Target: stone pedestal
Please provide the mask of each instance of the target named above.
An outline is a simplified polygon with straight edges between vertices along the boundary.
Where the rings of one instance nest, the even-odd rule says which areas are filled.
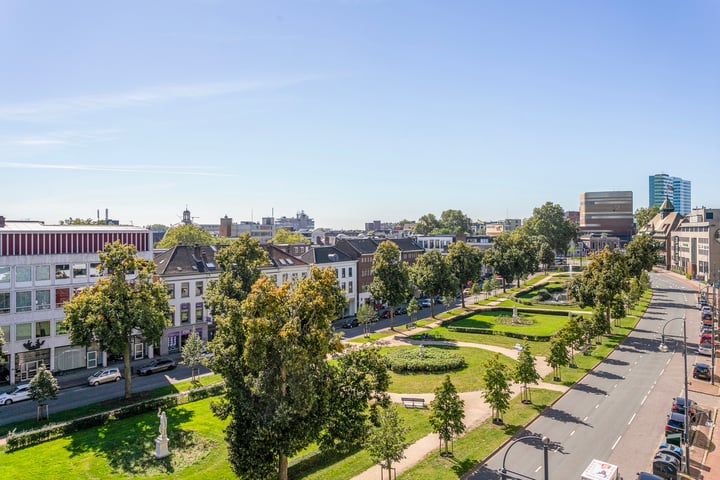
[[[169,440],[167,437],[157,437],[155,440],[156,447],[155,448],[155,458],[163,458],[170,455],[168,446]]]

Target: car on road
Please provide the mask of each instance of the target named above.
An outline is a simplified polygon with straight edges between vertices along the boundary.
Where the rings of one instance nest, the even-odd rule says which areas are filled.
[[[158,358],[147,364],[137,369],[136,372],[139,375],[147,375],[163,371],[175,369],[176,365],[175,360],[164,358]]]
[[[88,377],[87,381],[90,386],[98,386],[99,384],[111,382],[117,382],[123,378],[121,373],[118,368],[107,368],[102,370],[99,370],[92,375]]]
[[[0,405],[9,405],[13,403],[30,399],[29,384],[21,384],[23,385],[18,385],[11,392],[0,394]]]
[[[407,308],[403,306],[400,306],[395,308],[395,316],[407,314]]]
[[[352,328],[356,327],[360,324],[359,323],[357,318],[353,317],[354,318],[349,318],[343,323],[342,328]]]
[[[418,303],[420,307],[424,308],[428,308],[431,306],[432,302],[433,301],[429,298],[421,298]]]
[[[711,380],[711,370],[709,365],[704,363],[696,363],[693,368],[693,372],[692,374],[693,378],[704,380]]]

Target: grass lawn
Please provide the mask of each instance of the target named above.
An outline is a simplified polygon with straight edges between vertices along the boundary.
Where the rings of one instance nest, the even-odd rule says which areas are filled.
[[[520,402],[519,396],[514,398],[511,402],[509,410],[504,415],[505,426],[494,426],[489,418],[476,428],[454,442],[453,457],[440,457],[438,450],[429,455],[423,460],[412,468],[397,477],[402,480],[456,480],[481,460],[485,458],[513,435],[520,431],[542,410],[560,396],[562,392],[538,389],[532,389],[532,404],[526,405]],[[542,452],[538,450],[538,463],[542,463]]]
[[[518,312],[518,316],[534,322],[529,325],[515,325],[508,323],[498,323],[499,317],[504,317],[504,321],[509,321],[513,313],[503,310],[491,310],[477,313],[469,317],[455,321],[448,325],[449,328],[455,327],[474,328],[491,330],[499,332],[508,332],[521,335],[525,334],[529,336],[549,336],[553,335],[564,326],[568,319],[568,315],[555,315],[536,313],[531,313],[526,311]]]
[[[513,349],[514,345],[518,343],[522,343],[522,340],[502,335],[496,335],[472,333],[452,331],[445,327],[437,327],[427,331],[432,340],[438,340],[473,343],[498,346]],[[542,342],[528,341],[533,355],[546,356],[549,352],[550,342]],[[416,340],[422,339],[422,334],[410,337]]]
[[[389,330],[383,330],[383,331],[371,333],[369,337],[366,337],[363,335],[358,336],[348,340],[349,342],[360,343],[371,343],[396,334],[397,333]]]
[[[388,391],[400,393],[432,393],[442,382],[448,373],[458,392],[481,390],[484,386],[482,380],[483,369],[481,364],[497,354],[490,351],[477,348],[445,346],[425,345],[424,349],[444,349],[454,351],[461,354],[467,362],[467,366],[463,369],[451,372],[433,373],[406,373],[400,374],[391,372],[391,384]],[[514,365],[515,361],[500,354],[500,361],[508,365]],[[386,347],[388,348],[408,350],[419,350],[419,346],[409,347]],[[387,349],[383,348],[381,352]]]

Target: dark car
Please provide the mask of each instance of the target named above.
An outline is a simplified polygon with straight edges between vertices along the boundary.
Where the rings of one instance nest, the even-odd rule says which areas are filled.
[[[389,319],[391,315],[391,312],[388,308],[387,310],[383,310],[379,315],[379,318],[384,319]]]
[[[395,314],[396,316],[400,315],[403,315],[407,313],[407,311],[406,307],[402,306],[400,306],[395,308]]]
[[[660,454],[670,455],[678,459],[682,465],[683,454],[682,449],[677,446],[663,442],[660,447],[656,453],[656,456]]]
[[[663,480],[662,477],[649,473],[645,472],[639,472],[637,475],[636,480]]]
[[[160,358],[154,360],[148,364],[137,369],[136,372],[139,375],[146,375],[168,370],[173,370],[176,366],[176,362],[170,359]]]
[[[353,328],[358,326],[359,324],[357,318],[349,318],[343,323],[342,327],[345,328]]]
[[[684,442],[685,419],[685,415],[678,413],[671,413],[668,418],[665,428],[665,435],[680,433],[683,437]]]
[[[680,469],[680,461],[673,456],[660,453],[658,453],[653,460],[653,474],[658,476],[663,479],[668,480],[676,480]]]
[[[711,370],[709,365],[704,363],[698,363],[694,365],[693,372],[693,378],[705,380],[711,380]]]
[[[674,412],[682,414],[686,414],[685,401],[685,397],[677,397],[673,399],[672,410]],[[690,415],[690,418],[693,422],[695,419],[697,406],[697,402],[693,401],[692,399],[688,399]]]

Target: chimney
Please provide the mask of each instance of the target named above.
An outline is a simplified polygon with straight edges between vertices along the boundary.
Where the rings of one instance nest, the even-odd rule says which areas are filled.
[[[6,227],[5,226],[5,218],[4,216],[0,216],[0,228]]]

